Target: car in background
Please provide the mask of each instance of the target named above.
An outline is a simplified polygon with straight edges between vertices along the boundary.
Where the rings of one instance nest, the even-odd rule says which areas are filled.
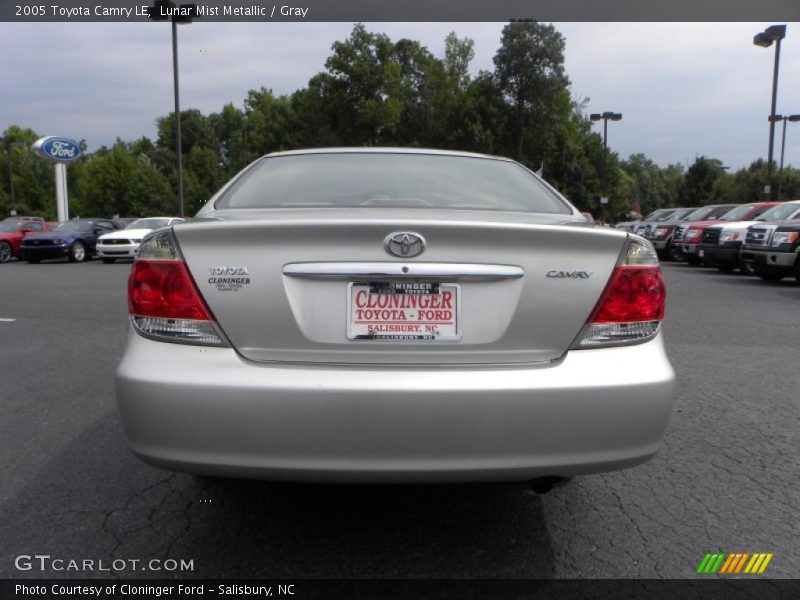
[[[622,229],[634,233],[643,225],[654,221],[661,217],[666,217],[677,209],[669,208],[661,208],[653,211],[643,218],[635,221],[621,222],[616,224],[614,228]]]
[[[649,223],[647,227],[642,231],[641,235],[650,241],[653,245],[658,255],[660,260],[672,260],[672,252],[671,254],[673,234],[675,227],[686,219],[698,207],[689,207],[677,209],[661,220]]]
[[[789,217],[793,212],[800,211],[800,203],[793,208],[789,203],[763,202],[755,204],[756,208],[752,209],[752,205],[743,205],[725,215],[725,222],[707,227],[703,232],[701,242],[698,249],[698,254],[707,266],[718,268],[721,272],[730,272],[737,268],[744,274],[752,274],[752,270],[748,263],[741,259],[740,252],[749,227],[763,221],[779,221]]]
[[[627,468],[657,453],[671,414],[675,381],[660,334],[666,292],[656,254],[645,239],[613,228],[586,227],[584,217],[561,194],[519,163],[508,159],[468,153],[418,149],[348,148],[282,152],[261,158],[230,181],[188,223],[152,232],[139,247],[128,281],[129,339],[116,373],[117,402],[131,449],[143,460],[166,468],[215,476],[335,482],[397,482],[524,481]]]
[[[39,233],[50,231],[50,224],[39,218],[35,219],[29,218],[13,218],[4,220],[0,224],[0,263],[5,263],[10,261],[15,257],[19,257],[22,240],[29,235]]]
[[[652,229],[659,223],[673,220],[677,218],[677,215],[681,214],[685,209],[679,207],[675,208],[660,209],[655,216],[650,216],[633,226],[630,230],[633,233],[644,236],[647,231]]]
[[[791,226],[800,219],[800,199],[782,203],[780,212],[777,207],[770,212],[770,220],[752,225],[748,228],[740,254],[742,260],[752,272],[767,281],[777,281],[790,274],[779,261],[790,261],[789,257],[783,254],[784,232],[779,235],[773,251],[773,239],[779,229],[785,226]],[[780,221],[772,220],[778,218],[784,219]]]
[[[98,257],[105,263],[112,263],[121,258],[134,258],[143,238],[154,230],[184,222],[184,219],[176,217],[151,217],[132,220],[124,229],[104,234],[98,238],[96,249]]]
[[[698,257],[697,248],[704,228],[719,221],[729,212],[738,206],[734,204],[722,204],[700,207],[685,217],[685,222],[677,225],[674,230],[673,235],[672,258],[685,261],[692,265],[699,265],[703,261]]]
[[[2,222],[24,222],[33,221],[44,222],[45,220],[44,218],[36,216],[10,216],[3,219]]]
[[[798,283],[800,283],[800,220],[794,219],[779,224],[772,234],[768,249],[753,251],[753,268],[756,274],[764,280],[773,281],[778,281],[788,276],[794,276]]]
[[[114,230],[118,227],[111,219],[102,219],[82,218],[68,221],[62,223],[49,232],[28,236],[22,241],[21,248],[22,257],[30,263],[39,263],[42,259],[60,258],[67,257],[70,262],[82,262],[94,256],[97,238],[101,235]]]

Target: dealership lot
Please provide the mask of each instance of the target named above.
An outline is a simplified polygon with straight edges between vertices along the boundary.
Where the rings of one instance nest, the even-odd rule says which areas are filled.
[[[16,262],[0,266],[0,407],[0,577],[108,576],[108,572],[17,571],[15,556],[41,554],[81,561],[172,559],[194,561],[190,573],[147,571],[129,565],[117,575],[223,577],[476,577],[499,578],[566,577],[691,577],[706,552],[774,552],[766,575],[797,578],[800,566],[798,515],[800,511],[800,373],[797,367],[799,286],[788,281],[779,284],[678,264],[664,265],[668,296],[665,342],[678,376],[676,409],[662,452],[652,462],[628,471],[582,478],[541,497],[519,486],[429,486],[413,487],[280,485],[257,482],[210,480],[161,471],[142,464],[127,451],[114,404],[113,373],[126,339],[126,264],[105,265],[95,261],[84,264],[49,263],[34,265]]]

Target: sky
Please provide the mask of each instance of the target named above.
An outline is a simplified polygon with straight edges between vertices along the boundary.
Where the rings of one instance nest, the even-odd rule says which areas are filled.
[[[553,23],[566,39],[565,63],[574,98],[589,98],[588,112],[622,112],[622,121],[609,123],[608,145],[622,157],[641,152],[662,166],[673,163],[691,164],[697,156],[714,157],[734,171],[767,156],[774,47],[766,49],[752,45],[753,35],[773,23]],[[157,118],[173,110],[171,35],[168,23],[73,23],[0,23],[0,132],[12,124],[30,128],[41,134],[86,139],[90,152],[117,139],[155,138]],[[248,90],[265,87],[280,95],[306,86],[310,77],[323,69],[333,42],[348,37],[352,23],[225,23],[200,21],[179,28],[181,107],[216,113],[228,102],[240,107]],[[442,56],[445,36],[452,31],[476,41],[472,73],[493,68],[492,59],[499,45],[503,23],[367,23],[368,30],[386,33],[394,41],[404,37],[420,41],[436,56]],[[782,47],[777,113],[800,114],[800,23],[789,23]],[[800,167],[800,123],[787,124],[785,163]],[[776,125],[775,160],[780,158],[782,125]]]

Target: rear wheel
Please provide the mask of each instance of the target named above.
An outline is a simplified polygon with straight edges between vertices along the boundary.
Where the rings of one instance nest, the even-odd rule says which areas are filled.
[[[5,242],[0,242],[0,263],[6,263],[10,261],[12,257],[11,247],[9,243]]]
[[[70,262],[82,262],[86,260],[87,256],[86,248],[84,244],[80,241],[76,241],[71,245],[69,253],[69,258]]]
[[[115,260],[114,258],[108,258],[102,257],[101,259],[104,264],[112,264],[116,261]]]
[[[685,261],[689,264],[693,266],[697,266],[701,264],[702,263],[702,259],[696,256],[685,256]]]
[[[674,261],[681,261],[683,258],[683,254],[681,250],[673,245],[671,245],[668,250],[667,253],[670,259]]]

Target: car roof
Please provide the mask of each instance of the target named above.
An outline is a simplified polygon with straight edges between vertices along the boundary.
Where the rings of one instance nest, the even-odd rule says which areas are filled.
[[[510,158],[478,153],[436,149],[393,147],[332,147],[328,148],[316,148],[276,152],[265,155],[266,158],[303,155],[308,154],[360,154],[364,153],[377,154],[396,154],[453,156],[489,159],[511,162],[515,162]]]

